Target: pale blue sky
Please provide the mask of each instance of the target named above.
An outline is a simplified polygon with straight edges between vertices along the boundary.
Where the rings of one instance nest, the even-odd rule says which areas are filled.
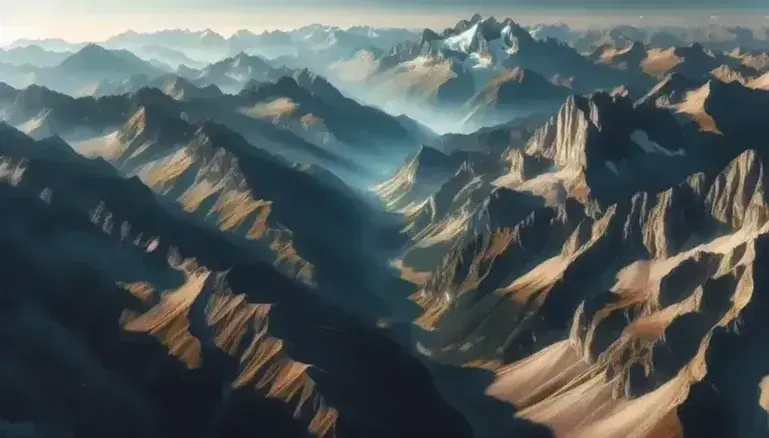
[[[485,15],[510,16],[522,22],[544,22],[565,21],[576,26],[623,22],[637,24],[639,14],[643,14],[648,22],[653,16],[671,23],[704,20],[711,14],[718,13],[721,21],[731,24],[769,24],[769,0],[592,0],[587,3],[570,0],[201,0],[0,0],[0,43],[23,37],[61,37],[77,41],[102,39],[129,28],[139,31],[147,31],[163,28],[210,28],[226,34],[243,27],[256,31],[278,28],[292,28],[315,22],[344,26],[366,24],[382,26],[435,27],[447,26],[477,11]],[[767,12],[722,11],[726,2],[734,9],[766,6]],[[664,12],[671,7],[687,9],[686,13],[670,14]],[[369,12],[372,7],[379,9],[374,15]]]

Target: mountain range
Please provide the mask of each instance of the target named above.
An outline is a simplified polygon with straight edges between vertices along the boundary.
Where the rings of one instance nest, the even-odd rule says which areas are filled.
[[[255,34],[244,29],[227,38],[213,31],[124,32],[105,41],[75,45],[61,40],[18,42],[0,53],[0,274],[5,280],[0,299],[0,435],[34,437],[115,437],[530,438],[757,438],[769,435],[769,354],[765,354],[769,285],[761,267],[769,253],[769,112],[769,58],[762,30],[706,26],[688,29],[616,27],[578,31],[562,24],[532,26],[476,15],[442,31],[319,26]]]
[[[623,85],[646,87],[652,84],[651,79],[641,73],[614,69],[580,55],[576,50],[562,42],[551,39],[537,40],[525,29],[511,19],[500,21],[475,15],[469,20],[460,21],[455,27],[446,29],[438,33],[426,28],[419,42],[399,45],[383,56],[368,51],[358,52],[353,59],[334,64],[332,70],[340,81],[339,86],[367,101],[381,101],[394,94],[401,99],[392,99],[393,112],[406,105],[405,114],[413,110],[417,114],[437,108],[443,112],[454,113],[457,120],[448,124],[467,123],[466,131],[505,122],[517,117],[526,117],[538,112],[554,111],[567,94]],[[496,110],[489,120],[466,119],[468,113],[483,113],[490,104]]]
[[[540,39],[553,38],[563,41],[574,47],[582,53],[587,53],[604,44],[623,45],[633,41],[639,41],[657,48],[665,48],[675,46],[688,46],[698,42],[709,49],[725,51],[737,49],[763,51],[769,50],[769,26],[754,27],[727,25],[715,23],[696,26],[662,26],[650,24],[646,26],[619,25],[600,28],[576,29],[565,23],[543,24],[528,27],[531,33]]]

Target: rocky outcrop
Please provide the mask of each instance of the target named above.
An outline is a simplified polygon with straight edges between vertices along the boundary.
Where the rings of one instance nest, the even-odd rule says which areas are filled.
[[[428,146],[423,146],[416,155],[403,166],[399,170],[391,179],[375,186],[375,190],[378,196],[384,200],[389,209],[400,210],[405,210],[423,202],[437,191],[441,185],[453,175],[462,163],[462,154],[456,154],[448,155],[438,150]]]

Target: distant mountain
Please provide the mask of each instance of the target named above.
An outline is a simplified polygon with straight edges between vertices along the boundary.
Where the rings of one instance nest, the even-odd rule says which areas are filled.
[[[570,26],[564,23],[557,23],[555,24],[541,24],[527,28],[528,32],[535,38],[539,40],[544,40],[551,38],[564,42],[570,45],[572,45],[576,39],[580,34],[578,31],[572,30]]]
[[[74,52],[79,50],[86,46],[89,43],[74,43],[58,38],[46,38],[42,39],[19,39],[12,42],[7,48],[8,49],[22,48],[30,46],[37,46],[47,51],[58,52]]]
[[[176,69],[180,65],[185,65],[194,68],[201,68],[205,66],[205,62],[199,61],[191,58],[181,51],[160,45],[147,45],[134,49],[134,53],[146,60],[154,59],[163,61]]]
[[[52,67],[59,64],[73,53],[69,52],[57,52],[46,50],[37,45],[30,45],[28,46],[11,48],[6,50],[0,50],[0,63],[2,63],[19,66],[27,64],[37,67]]]
[[[5,82],[17,88],[23,88],[33,84],[44,86],[62,92],[78,96],[92,95],[100,82],[117,82],[127,80],[131,77],[140,75],[154,78],[168,74],[163,66],[157,67],[155,62],[144,61],[129,51],[123,50],[109,50],[95,44],[89,44],[76,52],[69,54],[54,66],[35,66],[28,63],[21,65],[16,65],[0,63],[0,72]],[[27,51],[28,49],[13,49],[17,54],[19,50]],[[33,51],[38,49],[29,49]]]
[[[239,96],[253,102],[264,102],[267,106],[254,106],[248,113],[255,117],[265,118],[290,119],[289,124],[298,122],[310,128],[314,126],[327,134],[331,134],[335,140],[350,144],[358,144],[363,145],[370,142],[386,145],[395,150],[408,141],[410,134],[406,127],[399,121],[377,109],[361,105],[357,102],[344,96],[322,77],[307,70],[300,70],[290,77],[286,75],[274,83],[246,86]]]
[[[732,56],[718,52],[707,50],[699,43],[684,47],[672,47],[664,49],[650,48],[639,42],[631,42],[628,46],[619,48],[608,46],[600,47],[590,57],[598,62],[623,70],[634,70],[660,78],[672,73],[680,73],[690,78],[704,78],[714,74],[718,76],[723,80],[734,74],[746,77],[755,77],[761,72],[757,69],[746,65],[745,61],[736,56]]]
[[[379,163],[365,163],[370,172],[389,171],[389,166],[417,147],[418,141],[410,123],[395,118],[379,110],[365,106],[345,97],[325,80],[307,71],[298,71],[291,77],[284,77],[276,81],[251,85],[236,95],[225,95],[215,86],[199,87],[185,79],[170,75],[153,78],[137,75],[124,82],[102,82],[95,90],[96,98],[74,98],[35,85],[14,94],[10,90],[4,107],[0,107],[2,118],[37,139],[56,134],[78,144],[105,141],[121,128],[137,109],[148,104],[161,107],[169,120],[181,119],[191,122],[215,121],[241,134],[250,142],[292,161],[319,165],[344,174],[362,176],[357,159],[369,159],[373,156],[379,157]]]
[[[245,53],[273,58],[286,55],[292,56],[296,55],[297,51],[294,38],[290,33],[282,30],[266,31],[257,35],[246,29],[242,29],[235,32],[228,40],[228,50],[230,55],[236,55],[240,53]]]
[[[384,28],[368,26],[355,26],[345,29],[334,26],[312,24],[314,25],[305,26],[290,32],[296,42],[305,44],[305,49],[313,50],[329,50],[338,52],[347,51],[351,54],[361,49],[372,47],[386,50],[395,45],[404,41],[415,40],[419,37],[413,30],[397,28]]]
[[[254,42],[251,48],[244,49],[250,53],[255,53],[269,57],[277,65],[283,65],[293,68],[308,68],[322,74],[329,74],[328,67],[334,63],[348,59],[361,50],[372,51],[379,53],[386,53],[391,47],[406,42],[418,41],[418,34],[411,30],[392,28],[377,28],[365,26],[361,26],[344,29],[338,27],[322,25],[310,25],[289,32],[284,36],[279,37],[262,34],[257,38],[265,38],[264,42]],[[290,38],[291,42],[287,43],[285,38]]]
[[[90,44],[71,56],[62,61],[58,68],[73,74],[97,74],[107,77],[118,75],[136,75],[140,74],[151,75],[158,74],[159,71],[127,50],[108,50],[96,44]]]
[[[572,38],[568,43],[581,53],[590,53],[602,47],[625,47],[630,45],[634,42],[639,42],[652,45],[658,48],[666,48],[678,45],[688,45],[680,39],[660,31],[653,36],[647,34],[653,30],[648,31],[634,26],[621,25],[604,29],[590,29],[580,35],[572,36]]]
[[[359,50],[374,47],[384,50],[401,41],[417,38],[416,34],[406,29],[377,28],[365,26],[342,29],[337,27],[321,25],[312,25],[289,31],[266,31],[257,34],[245,29],[240,29],[227,38],[209,29],[199,31],[175,29],[144,33],[127,31],[106,40],[100,44],[109,48],[130,50],[145,58],[149,55],[143,48],[148,47],[161,48],[182,53],[197,63],[181,62],[182,57],[175,55],[162,60],[175,66],[182,64],[197,68],[203,67],[196,62],[213,63],[225,57],[233,57],[242,52],[272,59],[286,57],[294,61],[300,56],[303,60],[302,67],[309,67],[316,70],[330,62],[349,56]]]
[[[174,68],[182,64],[197,68],[223,58],[227,52],[227,39],[221,35],[211,30],[168,29],[152,32],[141,33],[130,30],[109,38],[99,44],[111,49],[118,49],[128,50],[145,59],[155,58],[169,64]]]
[[[517,105],[508,105],[509,117],[529,115],[540,110],[542,101],[557,101],[565,97],[564,85],[577,92],[610,89],[628,83],[642,87],[653,85],[653,81],[640,72],[624,72],[598,64],[582,56],[569,46],[552,39],[537,39],[510,18],[501,22],[491,17],[486,19],[477,14],[470,20],[462,20],[453,27],[438,33],[431,30],[425,30],[419,43],[401,45],[381,56],[371,53],[358,53],[355,57],[333,65],[332,70],[339,86],[367,101],[380,103],[392,113],[403,112],[434,126],[439,117],[429,115],[431,110],[445,111],[470,106],[476,115],[466,129],[508,121],[494,115],[485,120],[481,116],[486,110],[473,108],[482,102],[496,102],[497,91],[517,96]],[[528,95],[510,91],[516,81],[503,79],[519,76],[522,71],[528,71],[527,77],[536,83],[537,90]],[[467,116],[467,110],[460,110],[456,121],[446,121],[448,125],[460,125]],[[519,90],[527,90],[529,86],[519,86]],[[493,114],[495,110],[493,103],[489,112]]]
[[[99,83],[106,80],[116,81],[127,79],[132,76],[141,75],[152,77],[162,76],[165,72],[125,50],[109,50],[94,44],[89,44],[77,52],[67,57],[59,64],[53,67],[29,69],[17,72],[18,78],[13,84],[22,87],[32,83],[45,86],[59,91],[77,95],[91,95],[94,87]]]
[[[197,87],[189,81],[176,75],[169,74],[159,77],[150,77],[143,75],[139,75],[133,76],[126,80],[115,82],[108,81],[100,83],[93,93],[95,97],[133,93],[137,92],[143,88],[156,88],[171,97],[178,100],[204,99],[222,96],[222,92],[219,88],[212,84],[205,87]]]
[[[227,42],[226,38],[210,29],[205,29],[202,33],[200,37],[200,41],[203,46],[208,47],[223,47]]]
[[[209,29],[202,30],[198,31],[186,29],[170,29],[144,33],[140,33],[130,30],[109,38],[103,42],[106,46],[121,47],[156,46],[161,46],[171,48],[182,49],[186,48],[191,49],[197,48],[201,46],[217,46],[222,47],[225,43],[224,37]]]
[[[32,84],[35,82],[37,73],[42,69],[29,64],[19,65],[0,63],[0,76],[2,76],[2,80],[9,85],[16,87],[22,88]]]
[[[763,51],[754,52],[738,49],[734,49],[727,55],[738,60],[741,65],[754,69],[761,72],[765,72],[769,71],[769,52]]]
[[[639,27],[623,25],[600,29],[591,29],[571,36],[567,42],[583,53],[589,53],[603,45],[616,46],[625,46],[634,41],[642,42],[653,48],[669,48],[675,46],[689,46],[695,43],[699,43],[708,49],[727,52],[736,49],[755,51],[764,51],[769,50],[769,35],[765,32],[765,28],[751,28],[710,23],[702,26],[653,26]]]
[[[180,70],[179,74],[200,85],[208,85],[213,84],[227,91],[236,92],[243,88],[250,81],[255,80],[265,82],[273,81],[285,74],[288,70],[274,67],[263,58],[241,52],[235,56],[211,64],[200,70],[186,69]]]

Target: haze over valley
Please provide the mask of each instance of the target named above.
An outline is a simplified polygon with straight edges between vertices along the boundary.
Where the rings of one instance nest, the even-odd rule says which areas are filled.
[[[566,9],[508,11],[493,2],[458,6],[345,4],[347,24],[324,22],[291,26],[183,29],[184,25],[152,28],[117,6],[103,9],[105,37],[78,38],[72,25],[90,0],[74,3],[69,11],[55,1],[38,0],[37,10],[8,6],[15,34],[4,33],[0,45],[0,274],[5,279],[0,304],[0,436],[60,438],[123,437],[264,438],[761,438],[769,436],[768,280],[764,265],[769,257],[769,147],[769,21],[757,4],[720,12],[683,4],[674,23],[662,5],[644,5],[644,16],[618,3],[573,15]],[[227,14],[251,17],[245,9],[209,9],[203,3],[179,16],[214,22]],[[298,20],[275,10],[262,16]],[[60,25],[48,25],[57,10],[63,15]],[[310,14],[323,8],[296,3]],[[171,21],[175,3],[162,16]]]

